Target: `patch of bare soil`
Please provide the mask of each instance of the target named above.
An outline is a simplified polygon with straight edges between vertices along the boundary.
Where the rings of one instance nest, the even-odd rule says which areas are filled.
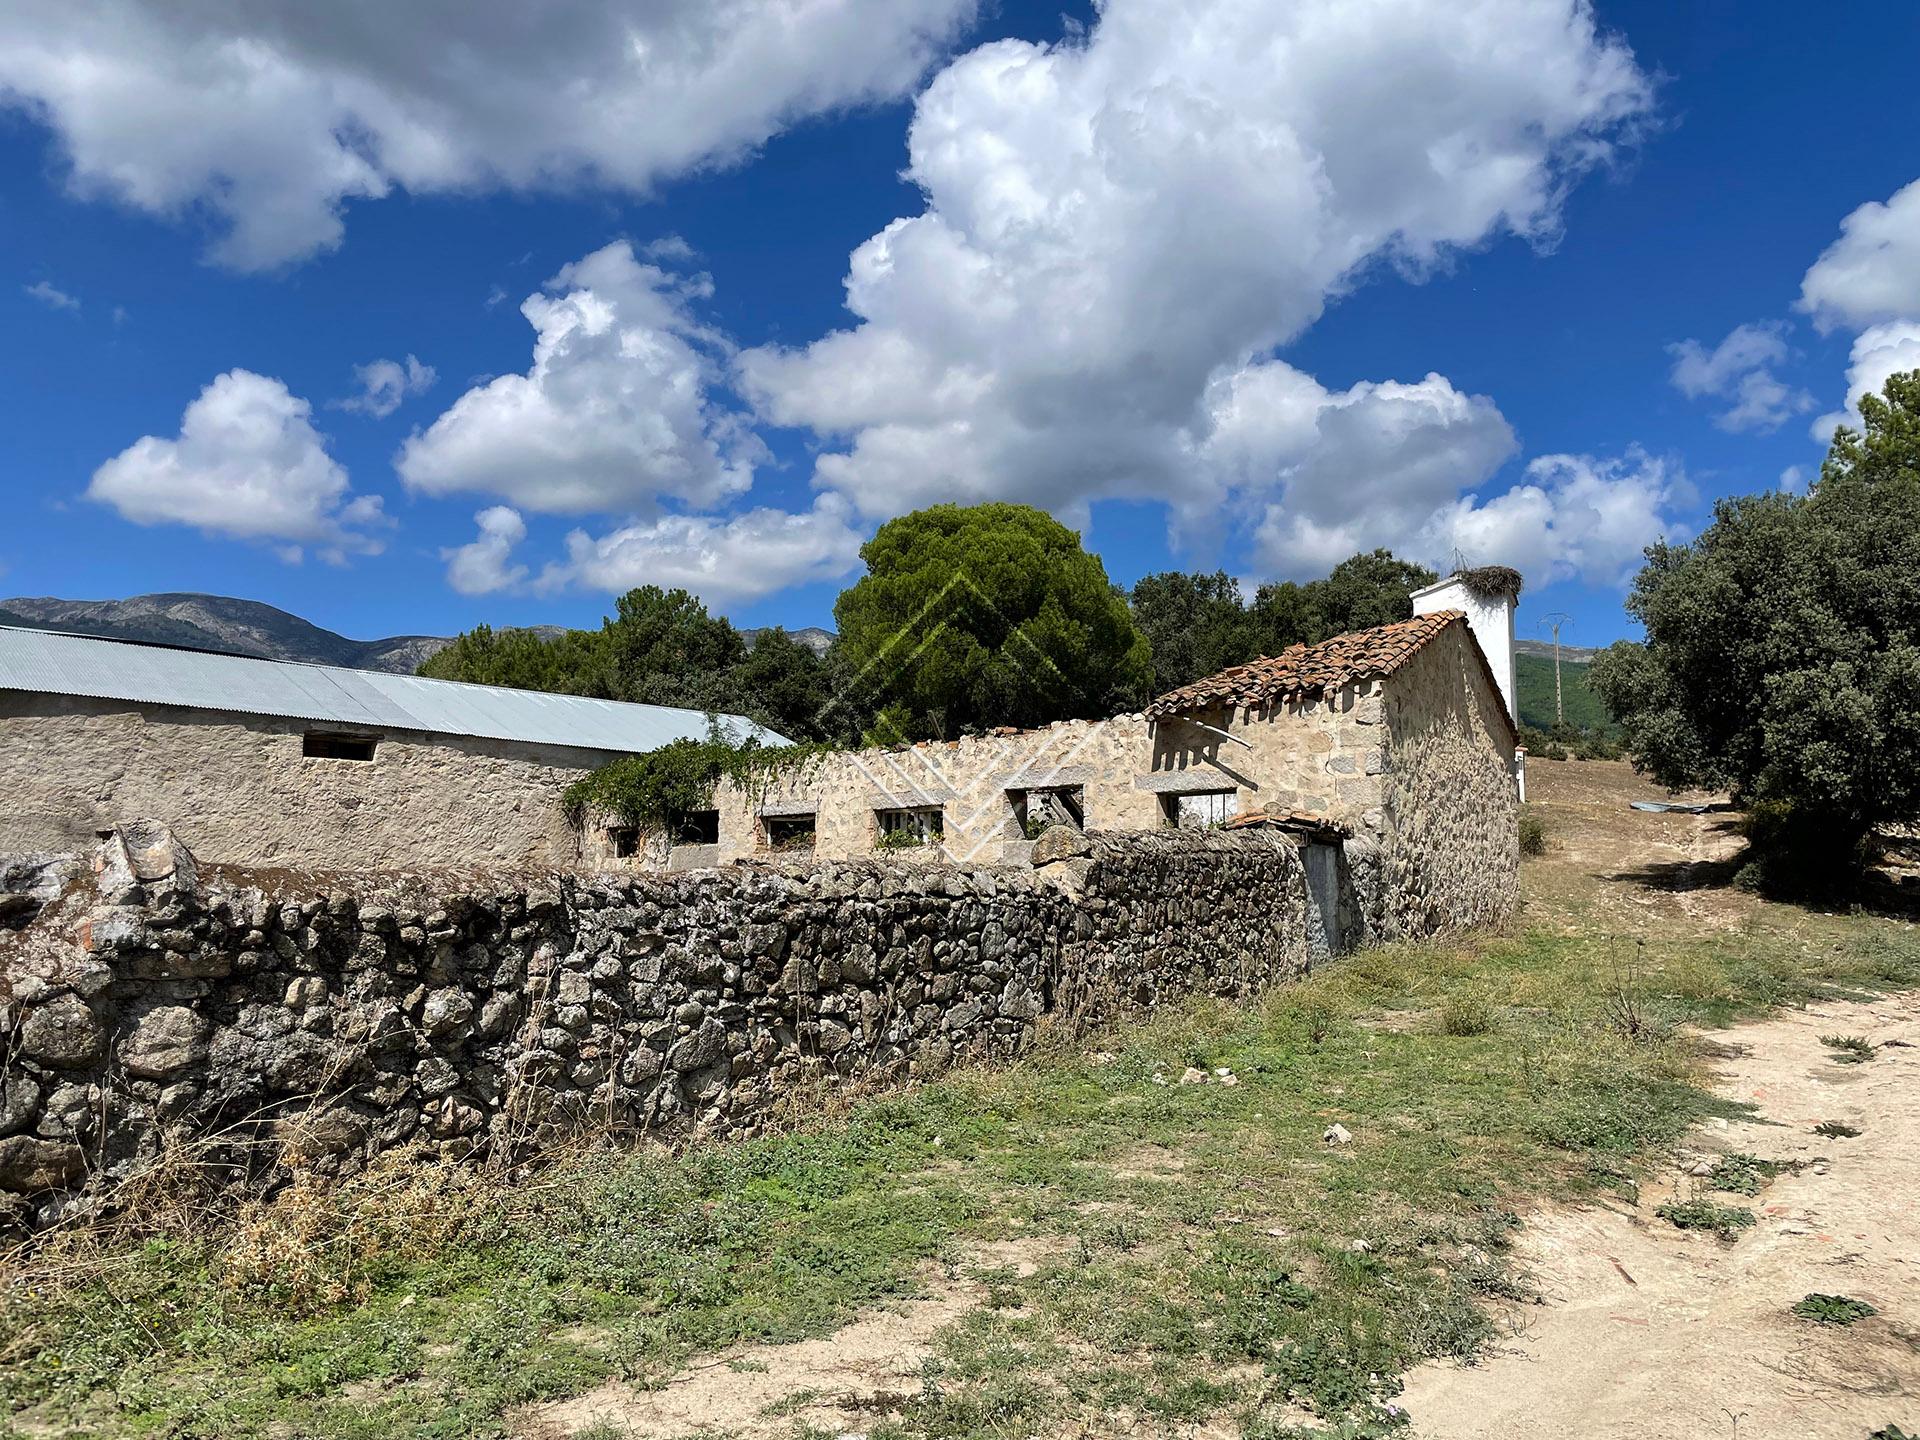
[[[1531,919],[1609,928],[1631,933],[1660,922],[1683,922],[1691,929],[1726,929],[1747,921],[1761,908],[1761,901],[1726,886],[1745,842],[1737,831],[1738,814],[1723,808],[1699,814],[1635,811],[1632,801],[1680,801],[1718,806],[1726,799],[1706,792],[1668,793],[1623,762],[1528,759],[1529,802],[1546,826],[1547,853],[1527,863],[1527,901]]]
[[[1718,1122],[1694,1137],[1701,1149],[1741,1151],[1805,1167],[1774,1179],[1753,1199],[1709,1191],[1691,1176],[1647,1188],[1637,1205],[1535,1213],[1518,1238],[1520,1254],[1548,1301],[1514,1314],[1519,1330],[1507,1351],[1473,1369],[1431,1364],[1409,1375],[1405,1403],[1423,1440],[1478,1440],[1525,1435],[1535,1440],[1648,1440],[1738,1436],[1742,1440],[1860,1440],[1890,1422],[1920,1432],[1920,1047],[1920,995],[1828,1005],[1727,1031],[1716,1068],[1722,1093],[1760,1109],[1754,1124]],[[1730,1246],[1655,1217],[1653,1209],[1676,1192],[1755,1209],[1758,1223]],[[1813,1292],[1866,1300],[1879,1313],[1850,1327],[1824,1326],[1791,1315],[1790,1306]],[[1838,1065],[1820,1036],[1860,1035],[1883,1047],[1865,1065]],[[1822,1139],[1812,1127],[1830,1119],[1860,1128],[1859,1138]]]
[[[668,1440],[714,1432],[749,1440],[788,1440],[800,1425],[840,1433],[864,1431],[921,1389],[920,1373],[938,1331],[987,1300],[989,1274],[1008,1271],[1028,1276],[1066,1243],[1052,1237],[1034,1237],[975,1247],[951,1272],[932,1269],[923,1277],[923,1296],[867,1313],[830,1336],[796,1343],[742,1345],[703,1360],[654,1390],[613,1380],[581,1395],[525,1409],[511,1418],[512,1433],[521,1440],[560,1440],[591,1430],[644,1440]]]

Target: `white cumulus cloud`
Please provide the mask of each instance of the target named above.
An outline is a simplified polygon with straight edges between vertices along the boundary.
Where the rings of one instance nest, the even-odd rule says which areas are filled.
[[[1715,397],[1732,402],[1714,419],[1717,426],[1728,431],[1771,431],[1791,417],[1813,408],[1815,401],[1807,391],[1782,381],[1773,368],[1787,361],[1790,354],[1784,323],[1770,322],[1739,325],[1711,350],[1692,338],[1667,347],[1673,359],[1670,382],[1689,398]]]
[[[576,587],[618,593],[641,584],[686,588],[713,605],[750,600],[805,582],[840,579],[855,567],[864,534],[853,526],[844,500],[825,494],[806,512],[794,513],[760,507],[736,516],[672,515],[621,527],[597,537],[578,530],[567,536],[567,560],[547,566],[538,583],[543,590]]]
[[[1690,534],[1675,513],[1696,502],[1696,493],[1678,465],[1632,447],[1621,457],[1562,454],[1542,456],[1527,464],[1524,482],[1483,502],[1467,496],[1436,513],[1410,552],[1440,562],[1456,550],[1478,563],[1508,563],[1521,571],[1532,587],[1574,578],[1593,585],[1624,586],[1639,567],[1644,547],[1661,539],[1683,541]]]
[[[184,411],[178,438],[144,437],[97,469],[86,493],[90,499],[112,506],[126,519],[144,525],[178,522],[217,535],[278,544],[282,558],[297,561],[306,545],[316,546],[325,559],[338,560],[350,552],[376,553],[383,547],[374,532],[388,523],[377,495],[352,496],[346,471],[327,453],[323,437],[312,427],[310,403],[291,394],[283,382],[238,368],[216,377]]]
[[[1357,551],[1383,545],[1410,552],[1435,512],[1490,477],[1517,449],[1513,431],[1490,398],[1461,393],[1441,376],[1430,374],[1418,383],[1363,382],[1336,394],[1293,367],[1270,361],[1218,379],[1210,389],[1205,437],[1196,447],[1200,470],[1225,492],[1247,497],[1256,511],[1255,551],[1270,575],[1295,578],[1318,576]],[[1196,528],[1205,522],[1197,515],[1187,522]]]
[[[1402,467],[1371,486],[1395,527],[1485,478],[1490,456],[1512,445],[1492,403],[1459,395],[1439,376],[1411,386],[1368,385],[1329,399],[1310,378],[1267,368],[1272,351],[1317,320],[1329,299],[1385,267],[1415,278],[1502,233],[1550,246],[1567,186],[1607,157],[1651,103],[1650,84],[1623,43],[1600,31],[1584,0],[1297,0],[1108,0],[1089,36],[1050,46],[1010,40],[982,46],[946,67],[915,103],[907,173],[926,197],[923,212],[893,222],[854,251],[845,285],[856,324],[799,349],[761,347],[740,356],[742,383],[766,419],[827,437],[814,480],[878,517],[937,500],[1020,499],[1079,520],[1092,499],[1117,496],[1167,500],[1187,524],[1242,485],[1295,492],[1273,543],[1312,548],[1310,523],[1369,529],[1354,513],[1323,518],[1311,498],[1322,474],[1373,475],[1342,456],[1371,442]],[[1222,386],[1235,387],[1233,435],[1213,436]],[[1408,428],[1364,440],[1355,433],[1370,415]],[[1289,447],[1300,436],[1339,451],[1320,463]]]
[[[1846,398],[1844,408],[1820,416],[1812,425],[1812,437],[1822,445],[1830,443],[1837,425],[1860,426],[1859,397],[1866,393],[1878,394],[1893,374],[1920,369],[1920,319],[1890,322],[1872,326],[1857,336],[1852,345],[1846,383]]]
[[[526,537],[526,526],[521,516],[509,506],[488,507],[475,516],[478,532],[475,540],[465,545],[441,550],[441,558],[447,561],[447,580],[453,589],[464,595],[480,595],[516,587],[525,582],[528,573],[525,566],[511,563],[512,552]]]
[[[629,243],[620,240],[563,268],[542,292],[529,297],[520,308],[537,333],[529,371],[501,376],[469,390],[425,430],[410,436],[394,462],[405,484],[423,494],[482,492],[503,498],[523,510],[567,514],[620,513],[650,516],[663,496],[700,508],[745,491],[766,449],[744,417],[714,398],[712,387],[724,378],[727,341],[697,321],[689,306],[710,292],[705,280],[683,280],[637,259]]]
[[[0,105],[13,104],[54,131],[64,151],[72,189],[166,216],[202,211],[216,222],[215,259],[238,268],[272,267],[339,244],[346,201],[382,197],[398,186],[415,193],[596,184],[642,192],[660,178],[736,159],[802,117],[905,93],[974,14],[979,0],[557,0],[535,5],[390,4],[379,0],[98,0],[14,0],[0,9]]]
[[[437,371],[408,353],[403,362],[382,358],[354,368],[356,382],[361,386],[361,393],[332,403],[339,408],[383,418],[393,413],[408,397],[420,394],[431,388],[437,379]]]
[[[1865,202],[1841,221],[1841,234],[1805,273],[1797,308],[1810,315],[1823,334],[1836,329],[1861,330],[1887,321],[1920,318],[1920,181],[1914,181],[1883,202]]]

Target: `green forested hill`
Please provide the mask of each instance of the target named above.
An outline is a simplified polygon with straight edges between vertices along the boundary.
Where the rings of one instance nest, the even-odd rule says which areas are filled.
[[[1549,732],[1555,723],[1554,684],[1554,664],[1550,657],[1522,653],[1516,656],[1517,699],[1521,723]],[[1577,728],[1615,734],[1615,728],[1603,705],[1588,685],[1588,663],[1576,661],[1563,661],[1561,671],[1566,723]]]

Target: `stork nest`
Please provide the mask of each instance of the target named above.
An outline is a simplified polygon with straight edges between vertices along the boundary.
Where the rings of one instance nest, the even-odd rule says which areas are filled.
[[[1487,600],[1503,597],[1517,599],[1522,589],[1523,577],[1516,569],[1500,565],[1488,565],[1456,571],[1456,576],[1476,598]]]

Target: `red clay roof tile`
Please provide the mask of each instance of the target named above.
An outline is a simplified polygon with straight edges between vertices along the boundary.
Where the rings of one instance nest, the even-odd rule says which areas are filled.
[[[1159,696],[1146,707],[1146,716],[1157,719],[1222,705],[1255,706],[1306,694],[1332,695],[1351,682],[1390,675],[1451,624],[1467,620],[1462,610],[1443,610],[1367,630],[1337,636],[1315,645],[1294,645],[1273,658],[1256,659]]]

